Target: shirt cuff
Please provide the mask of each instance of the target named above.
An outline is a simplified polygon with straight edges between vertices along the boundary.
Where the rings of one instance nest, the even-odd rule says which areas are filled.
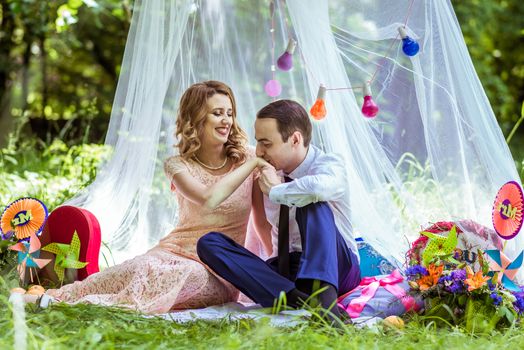
[[[286,185],[287,184],[283,183],[272,187],[269,193],[269,198],[271,202],[278,204],[286,204],[285,201],[285,189]]]

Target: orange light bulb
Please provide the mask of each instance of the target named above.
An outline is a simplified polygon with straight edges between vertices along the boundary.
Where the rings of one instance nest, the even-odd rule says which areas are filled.
[[[314,104],[310,109],[310,113],[315,120],[321,120],[326,116],[327,112],[325,107],[325,103],[326,87],[322,84],[321,83],[318,91],[317,98]]]

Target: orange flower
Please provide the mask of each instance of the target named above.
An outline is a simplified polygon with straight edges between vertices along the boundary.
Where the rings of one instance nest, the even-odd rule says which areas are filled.
[[[428,272],[428,276],[422,276],[417,282],[421,291],[424,291],[437,284],[439,279],[442,274],[442,272],[444,267],[443,265],[435,266],[434,264],[430,264],[428,268],[427,267]]]
[[[483,276],[482,271],[478,271],[473,276],[472,274],[468,274],[466,281],[465,279],[465,284],[468,285],[468,291],[472,291],[481,287],[487,283],[485,282],[491,278]]]

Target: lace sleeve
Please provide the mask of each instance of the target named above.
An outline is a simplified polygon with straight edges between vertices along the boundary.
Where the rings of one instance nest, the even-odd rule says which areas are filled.
[[[169,158],[164,162],[164,171],[166,175],[170,181],[172,180],[174,175],[181,172],[189,170],[187,166],[181,157],[178,156],[174,156]]]

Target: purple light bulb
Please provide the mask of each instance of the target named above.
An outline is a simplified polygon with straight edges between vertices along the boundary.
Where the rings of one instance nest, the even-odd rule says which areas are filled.
[[[277,63],[278,68],[284,71],[288,71],[289,70],[293,67],[293,63],[292,59],[297,43],[294,39],[289,39],[288,44],[288,45],[285,52],[278,58]]]

